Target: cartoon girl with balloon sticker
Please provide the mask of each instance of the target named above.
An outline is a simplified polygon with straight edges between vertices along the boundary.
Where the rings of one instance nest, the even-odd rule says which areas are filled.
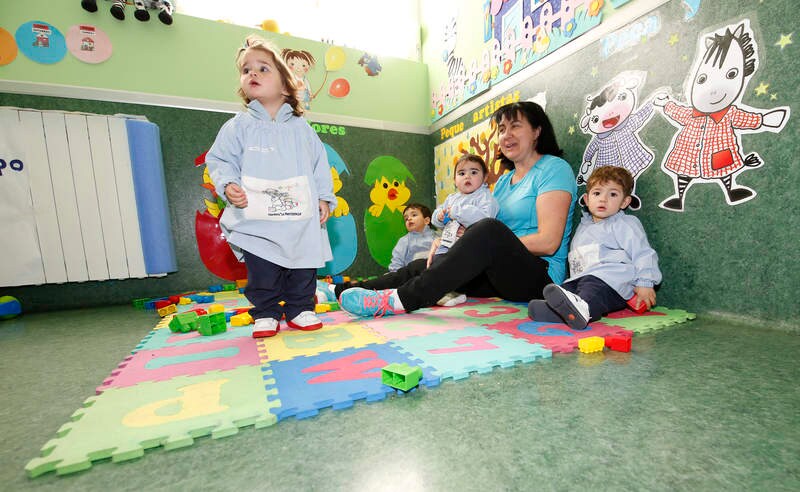
[[[653,112],[653,106],[649,101],[636,110],[638,89],[644,84],[645,72],[624,72],[615,77],[597,96],[587,96],[588,105],[580,124],[581,131],[593,136],[584,152],[583,162],[576,180],[578,185],[585,184],[594,169],[606,166],[615,166],[625,168],[635,179],[651,165],[654,159],[654,153],[644,145],[637,132],[651,119]],[[634,210],[639,209],[641,204],[637,196],[632,194],[630,208]]]
[[[310,103],[312,99],[310,83],[307,77],[307,73],[315,66],[316,61],[313,55],[309,52],[305,50],[295,50],[286,48],[281,51],[282,57],[292,72],[298,85],[298,92],[301,103],[305,109],[310,109]]]
[[[666,93],[659,93],[653,101],[673,125],[679,128],[662,165],[663,171],[675,175],[676,194],[661,203],[659,207],[674,211],[684,211],[684,193],[696,182],[716,182],[724,190],[727,204],[735,205],[748,201],[756,196],[755,190],[735,184],[735,177],[745,170],[762,166],[764,162],[755,151],[741,157],[741,132],[781,131],[791,113],[789,107],[782,107],[767,112],[741,104],[741,98],[746,81],[757,71],[758,55],[748,19],[737,26],[730,25],[708,37],[702,36],[698,44],[698,52],[692,77],[687,80],[685,92],[690,99],[688,107],[672,101]]]

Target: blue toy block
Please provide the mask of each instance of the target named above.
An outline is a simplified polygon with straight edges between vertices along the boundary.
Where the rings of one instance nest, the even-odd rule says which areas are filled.
[[[221,292],[223,289],[222,285],[218,284],[219,285],[213,285],[208,287],[208,292],[214,293],[217,292]]]

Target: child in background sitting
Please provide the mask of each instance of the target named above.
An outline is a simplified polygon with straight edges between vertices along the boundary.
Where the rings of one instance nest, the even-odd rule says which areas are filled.
[[[223,125],[206,157],[207,165],[218,194],[225,197],[229,204],[221,215],[220,225],[229,243],[240,258],[244,258],[248,273],[245,295],[253,305],[250,314],[256,320],[252,335],[256,338],[277,335],[280,318],[285,315],[288,326],[302,330],[316,330],[323,326],[314,313],[315,271],[333,257],[325,224],[336,203],[326,151],[317,134],[303,117],[294,78],[276,49],[262,38],[251,34],[236,55],[240,78],[239,94],[248,107]]]
[[[457,160],[454,170],[455,185],[458,191],[448,196],[443,204],[434,211],[433,223],[444,226],[443,237],[434,241],[431,250],[433,254],[429,264],[434,263],[444,256],[465,229],[484,218],[494,218],[500,209],[498,204],[485,182],[488,172],[487,166],[481,157],[473,154],[466,154]],[[396,288],[404,284],[409,279],[403,272],[408,269],[403,269],[395,274],[388,274],[374,280],[360,283],[350,288],[352,286],[340,285],[335,287],[335,294],[340,297],[341,308],[352,313],[351,309],[355,310],[354,304],[359,302],[365,289],[383,290]],[[465,302],[467,297],[462,294],[451,292],[442,297],[436,304],[447,306],[452,306]]]
[[[588,178],[584,200],[589,211],[585,212],[572,240],[569,255],[571,277],[560,286],[549,284],[543,289],[544,300],[532,300],[529,304],[529,315],[534,321],[555,322],[566,322],[573,330],[585,329],[589,322],[598,320],[607,313],[625,308],[627,300],[636,294],[640,303],[645,303],[648,309],[655,304],[656,296],[654,288],[662,279],[656,252],[650,246],[641,223],[636,217],[625,214],[622,210],[630,204],[634,179],[626,169],[612,166],[597,168]]]
[[[427,206],[417,203],[407,204],[403,213],[404,221],[408,233],[399,239],[392,252],[392,259],[388,268],[390,272],[396,271],[416,259],[427,257],[434,239],[434,233],[430,226],[431,220],[431,211]]]

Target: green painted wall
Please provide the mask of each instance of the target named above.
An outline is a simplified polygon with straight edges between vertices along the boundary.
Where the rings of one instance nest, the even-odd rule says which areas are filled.
[[[204,198],[211,198],[210,192],[201,187],[203,167],[195,167],[194,159],[211,146],[221,125],[233,115],[213,112],[36,96],[24,96],[0,93],[0,105],[47,110],[81,111],[102,114],[127,114],[144,115],[160,128],[161,140],[170,217],[177,253],[178,271],[161,278],[119,280],[8,288],[3,288],[3,294],[18,297],[26,312],[98,305],[127,303],[136,298],[169,295],[206,288],[223,281],[208,272],[198,255],[194,225],[195,212],[205,210]],[[416,183],[407,183],[412,193],[411,200],[433,205],[433,182],[429,179],[432,153],[428,136],[367,129],[345,126],[345,136],[320,134],[321,140],[336,149],[349,168],[351,174],[342,176],[343,189],[337,194],[347,200],[356,223],[358,238],[358,255],[348,273],[354,276],[369,276],[386,272],[369,255],[363,229],[364,212],[369,206],[369,187],[363,183],[366,167],[376,156],[393,155],[402,161],[415,176]]]
[[[661,304],[702,312],[715,311],[764,320],[768,323],[800,322],[800,304],[796,299],[800,286],[798,235],[800,219],[794,208],[800,175],[797,157],[800,152],[800,107],[800,60],[797,40],[782,49],[775,44],[781,36],[795,31],[796,7],[790,0],[747,3],[718,0],[703,0],[697,15],[687,22],[682,1],[674,0],[653,11],[661,20],[662,27],[657,36],[605,59],[601,55],[601,42],[596,42],[518,85],[523,100],[543,91],[547,96],[547,111],[553,122],[559,141],[576,173],[590,138],[577,127],[589,94],[595,95],[618,73],[628,70],[647,71],[647,81],[639,95],[647,97],[660,87],[669,87],[681,101],[684,83],[695,56],[696,43],[699,35],[749,17],[760,53],[760,68],[746,86],[742,103],[764,110],[790,105],[793,114],[780,134],[765,132],[742,135],[743,153],[758,152],[765,162],[764,167],[743,172],[736,181],[757,191],[756,199],[732,207],[726,204],[721,188],[716,183],[696,184],[687,192],[683,214],[664,210],[657,205],[674,193],[672,177],[659,168],[676,129],[658,112],[640,133],[643,142],[655,152],[655,163],[637,180],[637,192],[645,204],[635,215],[640,218],[659,256],[664,279],[658,294]],[[472,111],[447,127],[463,122],[466,129],[474,125]],[[770,85],[766,94],[758,96],[754,89],[763,83]],[[440,142],[439,133],[434,133],[434,145]]]
[[[12,63],[0,67],[0,79],[12,81],[46,83],[233,102],[237,102],[238,78],[233,57],[246,36],[257,30],[176,14],[174,24],[166,27],[153,16],[149,22],[140,22],[133,17],[133,7],[129,5],[125,21],[118,21],[108,12],[109,2],[99,1],[98,12],[90,13],[82,9],[79,1],[26,0],[22,2],[3,0],[0,4],[0,26],[13,35],[21,24],[36,20],[48,22],[65,34],[72,25],[92,23],[106,32],[112,41],[115,53],[105,62],[94,65],[83,63],[69,53],[58,63],[46,65],[33,62],[21,53]],[[424,126],[428,125],[427,104],[427,67],[422,63],[392,58],[378,58],[383,68],[379,76],[371,77],[356,63],[364,52],[345,48],[347,58],[344,67],[329,74],[324,89],[312,103],[313,112]],[[329,46],[322,43],[258,30],[261,34],[270,39],[280,48],[302,49],[311,52],[317,60],[316,68],[309,72],[310,84],[315,91],[321,86],[325,76],[324,55]],[[339,99],[327,95],[327,87],[335,78],[346,78],[352,89],[347,97]]]

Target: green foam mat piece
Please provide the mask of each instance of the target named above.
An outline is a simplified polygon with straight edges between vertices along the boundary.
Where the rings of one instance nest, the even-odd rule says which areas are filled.
[[[615,325],[632,331],[639,334],[657,330],[669,326],[686,322],[686,321],[695,319],[696,315],[680,309],[672,309],[660,306],[654,306],[650,312],[643,315],[636,315],[631,312],[631,317],[622,317],[602,318],[600,321],[609,325]]]
[[[85,401],[84,406],[72,415],[71,420],[60,428],[56,437],[43,446],[41,456],[30,461],[25,468],[31,478],[54,470],[59,476],[91,468],[93,461],[111,458],[114,463],[141,457],[146,449],[162,446],[168,450],[189,446],[196,438],[209,435],[215,439],[236,434],[240,427],[253,425],[257,428],[272,425],[278,421],[269,409],[280,406],[280,400],[269,401],[267,396],[276,394],[265,389],[264,373],[260,366],[246,366],[227,371],[213,371],[197,376],[183,376],[164,381],[142,383],[133,387],[112,388]]]

